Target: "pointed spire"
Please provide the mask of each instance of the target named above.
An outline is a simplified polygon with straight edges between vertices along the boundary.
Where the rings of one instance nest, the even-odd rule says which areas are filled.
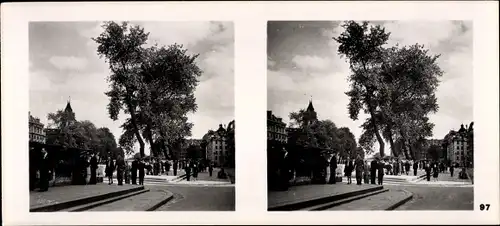
[[[65,112],[73,112],[72,109],[70,102],[70,98],[67,102],[67,104],[65,108]]]
[[[309,104],[307,108],[307,111],[314,111],[314,108],[312,102],[312,98],[309,102]]]

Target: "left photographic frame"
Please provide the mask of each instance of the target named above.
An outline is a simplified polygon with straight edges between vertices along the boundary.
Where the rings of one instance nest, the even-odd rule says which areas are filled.
[[[29,23],[29,180],[30,212],[129,211],[235,211],[235,206],[234,35],[234,27],[232,21],[92,21],[50,22],[38,21]]]

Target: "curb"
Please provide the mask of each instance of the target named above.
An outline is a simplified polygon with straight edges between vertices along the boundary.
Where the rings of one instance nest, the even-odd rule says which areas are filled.
[[[413,193],[410,192],[406,190],[401,190],[404,192],[408,194],[409,194],[409,196],[398,202],[392,205],[385,209],[386,210],[391,211],[389,210],[394,210],[400,206],[411,200],[413,197]]]
[[[332,202],[355,196],[380,190],[382,190],[385,188],[382,186],[376,186],[370,188],[359,190],[338,194],[333,194],[321,197],[314,198],[307,200],[293,201],[288,203],[276,204],[273,206],[268,207],[268,211],[289,211],[298,210],[328,202]]]
[[[165,199],[158,203],[152,206],[145,210],[146,211],[153,211],[164,205],[169,202],[169,201],[173,199],[174,195],[170,191],[166,191],[164,192],[168,195],[167,196]]]
[[[131,193],[145,189],[144,186],[138,186],[126,190],[122,190],[98,195],[71,200],[58,203],[54,204],[45,205],[37,207],[30,208],[29,211],[32,212],[45,212],[58,211],[81,205],[106,199],[114,197],[123,195],[129,193]]]

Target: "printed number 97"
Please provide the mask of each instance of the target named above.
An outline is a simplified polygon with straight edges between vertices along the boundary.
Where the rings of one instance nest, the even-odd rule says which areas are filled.
[[[489,210],[490,204],[480,204],[480,210],[482,211],[486,210],[487,212]]]

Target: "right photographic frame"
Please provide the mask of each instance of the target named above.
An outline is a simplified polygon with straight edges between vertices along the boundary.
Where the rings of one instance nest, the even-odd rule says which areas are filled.
[[[359,210],[474,210],[474,129],[473,104],[473,21],[440,20],[436,21],[405,20],[401,21],[268,21],[267,26],[267,168],[268,211]]]

